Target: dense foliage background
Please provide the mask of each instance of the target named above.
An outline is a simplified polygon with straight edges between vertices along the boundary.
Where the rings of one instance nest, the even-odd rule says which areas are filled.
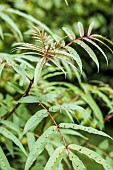
[[[95,22],[93,33],[102,35],[113,41],[113,4],[112,0],[68,0],[69,6],[66,5],[65,1],[61,0],[22,0],[20,3],[20,0],[0,0],[0,64],[0,74],[2,71],[0,82],[0,117],[2,126],[5,127],[21,140],[20,141],[27,151],[31,151],[31,145],[49,127],[54,124],[48,116],[38,124],[37,128],[34,126],[26,135],[22,136],[22,132],[26,123],[38,110],[39,112],[42,106],[38,106],[35,102],[20,101],[19,106],[17,101],[29,94],[35,96],[36,90],[32,88],[34,68],[39,60],[39,58],[19,58],[15,55],[13,56],[14,53],[18,54],[23,52],[20,49],[12,53],[12,51],[14,43],[19,42],[36,43],[32,37],[33,27],[35,24],[41,30],[45,29],[47,32],[56,34],[63,38],[66,34],[62,29],[62,27],[67,27],[74,31],[77,37],[79,37],[79,30],[77,27],[78,20],[83,23],[85,31],[86,33],[89,26],[92,22]],[[95,52],[99,61],[100,65],[99,73],[97,73],[97,68],[94,62],[87,54],[84,50],[77,46],[76,49],[80,55],[83,64],[84,76],[81,78],[82,82],[80,82],[80,78],[78,74],[73,74],[74,71],[67,66],[62,64],[68,73],[67,78],[61,73],[57,67],[50,64],[46,65],[42,71],[42,78],[39,82],[37,92],[42,103],[45,107],[59,110],[54,112],[53,116],[58,124],[62,122],[71,122],[92,127],[106,132],[113,137],[112,129],[113,118],[112,114],[113,110],[113,81],[112,77],[113,73],[113,53],[107,48],[103,44],[99,44],[106,54],[108,58],[109,65],[107,67],[105,59],[100,51],[95,47],[90,44],[88,44]],[[72,143],[76,140],[76,143],[93,150],[97,152],[113,166],[113,142],[109,139],[79,131],[80,133],[76,134],[72,131],[67,131],[68,134],[72,133],[71,137],[68,136],[63,128],[63,132],[67,143]],[[23,170],[26,162],[26,157],[13,142],[2,134],[0,137],[0,145],[2,146],[3,150],[7,157],[11,166],[19,170]],[[43,170],[49,156],[61,141],[60,137],[58,135],[53,142],[54,147],[48,146],[43,152],[32,166],[31,170]],[[86,121],[86,117],[84,116],[82,110],[81,112],[74,110],[70,113],[64,111],[60,114],[61,110],[51,107],[55,105],[62,105],[65,103],[72,103],[76,102],[77,106],[83,107],[86,114],[89,113],[90,119]],[[79,153],[77,153],[85,165],[87,169],[103,169],[103,167],[91,160]],[[63,168],[71,170],[72,166],[66,157],[63,163]],[[55,96],[47,96],[47,101],[43,98],[50,93],[57,94],[57,98],[53,99]],[[17,65],[12,65],[13,59],[9,59],[11,54]],[[112,43],[104,42],[113,50]],[[68,45],[70,41],[69,37],[65,40]],[[62,170],[62,165],[60,165],[58,170]],[[7,62],[2,63],[2,59]],[[29,84],[29,79],[31,83],[31,87]],[[64,105],[68,109],[68,105]],[[17,113],[13,115],[11,112]],[[48,97],[50,100],[48,103]],[[10,121],[12,124],[6,121]]]

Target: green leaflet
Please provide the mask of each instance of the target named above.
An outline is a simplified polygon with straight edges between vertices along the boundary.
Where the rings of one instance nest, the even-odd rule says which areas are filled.
[[[51,60],[54,64],[55,65],[64,73],[64,74],[66,78],[66,73],[62,66],[56,61],[55,62],[55,57],[54,60],[50,58],[50,62]]]
[[[77,63],[80,69],[81,74],[82,72],[82,63],[79,55],[72,47],[68,46],[65,47],[65,48],[69,53],[73,55],[73,58],[75,58],[75,60]]]
[[[78,157],[79,156],[76,156],[73,152],[69,151],[69,158],[72,162],[72,163],[74,170],[86,170],[86,168],[83,163]]]
[[[7,158],[4,153],[1,147],[0,148],[0,166],[1,170],[13,170],[13,168],[11,168],[11,167],[7,159]]]
[[[63,110],[67,109],[68,111],[72,110],[76,110],[81,114],[84,119],[85,120],[89,119],[89,115],[85,109],[80,106],[79,107],[76,103],[72,103],[66,104],[65,102],[62,106],[62,109],[65,109]]]
[[[40,101],[36,98],[38,97],[32,96],[25,96],[27,97],[23,97],[17,102],[20,103],[38,103]]]
[[[25,91],[24,90],[24,89],[15,82],[8,82],[8,85],[15,89],[15,91],[23,95]]]
[[[57,169],[58,170],[64,170],[63,167],[64,166],[60,163]]]
[[[5,141],[5,146],[9,152],[9,153],[13,158],[14,156],[14,147],[13,143],[10,139],[6,138]]]
[[[42,102],[51,101],[55,100],[56,96],[55,94],[47,94],[40,96],[41,95],[37,96],[27,96],[22,98],[17,102],[22,103],[35,103]]]
[[[78,65],[80,67],[80,64],[79,63],[81,62],[79,61],[78,57],[75,57],[71,52],[69,53],[70,52],[62,51],[60,50],[60,51],[56,49],[55,50],[51,50],[50,55],[54,55],[54,56],[57,55],[58,57],[56,57],[63,61],[68,63],[68,64],[71,63],[70,65],[72,64],[74,66],[72,62],[69,61],[74,60]],[[76,67],[73,67],[78,70]],[[64,47],[69,49],[68,47]],[[67,59],[70,59],[70,60],[67,60]],[[64,57],[66,57],[65,59]],[[64,56],[64,57],[61,56]],[[68,58],[66,59],[66,58]]]
[[[74,85],[70,83],[66,83],[66,81],[64,85],[64,82],[55,82],[59,85],[63,85],[67,87],[73,91],[75,95],[76,94],[79,94],[83,91],[81,89]],[[56,84],[55,83],[55,85],[56,85]]]
[[[92,128],[93,127],[88,127],[81,125],[79,125],[71,123],[60,123],[59,126],[61,128],[71,129],[80,130],[86,131],[86,132],[95,134],[110,138],[111,139],[113,140],[112,137],[111,137],[105,133],[96,129]]]
[[[25,84],[27,77],[26,76],[27,74],[24,68],[16,64],[12,63],[11,65],[15,71],[16,72],[22,77],[24,84]]]
[[[27,61],[27,64],[26,64],[26,60],[33,62],[38,62],[39,60],[40,59],[34,56],[29,55],[17,54],[10,54],[4,53],[0,53],[0,58],[6,60],[8,58],[9,60],[9,58],[20,62],[23,61],[25,61],[23,62],[27,65],[29,64],[29,67],[31,67],[31,63],[30,65]],[[10,63],[12,66],[12,61]],[[16,44],[18,44],[17,42]],[[20,60],[19,61],[19,59],[20,59]],[[22,60],[21,61],[21,59],[22,59]],[[32,67],[33,67],[34,66],[32,66]]]
[[[73,65],[75,64],[72,62],[70,61],[72,60],[68,60],[58,56],[57,58],[61,60],[63,61],[61,62],[65,62],[73,68],[73,69],[78,71],[77,67]],[[70,55],[69,52],[68,54]]]
[[[48,74],[43,76],[43,79],[46,79],[51,77],[58,76],[64,74],[61,72],[56,72],[52,73],[48,73]],[[66,68],[65,67],[65,69],[66,69]]]
[[[40,59],[36,57],[31,55],[17,54],[15,55],[13,55],[13,57],[17,57],[21,59],[21,58],[32,62],[38,62],[39,60]]]
[[[3,30],[0,24],[0,36],[2,39],[3,40],[4,39]]]
[[[17,62],[25,64],[26,66],[32,69],[34,69],[34,68],[31,64],[24,60],[20,58],[15,58],[15,62],[16,60]]]
[[[75,35],[71,29],[66,27],[64,27],[62,28],[67,35],[71,40],[75,40],[76,36]]]
[[[74,74],[75,74],[77,79],[80,85],[81,81],[81,76],[77,70],[73,68],[75,67],[72,67],[72,68],[72,72],[74,72]],[[82,71],[82,75],[84,75],[83,69]]]
[[[113,41],[110,40],[105,37],[104,37],[101,35],[96,34],[92,34],[91,36],[97,38],[101,38],[101,39],[106,41],[110,44],[113,45]]]
[[[22,150],[25,155],[27,155],[27,154],[23,146],[19,140],[15,135],[14,137],[14,134],[5,128],[4,127],[0,127],[0,133],[7,138],[11,140]]]
[[[73,117],[72,116],[68,110],[64,108],[61,110],[64,110],[63,114],[65,112],[68,117],[69,117],[70,121],[70,122],[74,123]]]
[[[57,45],[57,48],[60,44],[63,48],[65,45],[65,43],[64,38],[66,37],[61,38],[61,37],[56,34],[54,34],[54,39],[57,43],[56,47]]]
[[[54,149],[53,144],[52,146],[50,142],[48,145],[47,143],[46,149],[50,157],[54,152]],[[59,163],[57,170],[64,170],[62,165],[63,164]]]
[[[1,107],[0,105],[0,118],[4,116],[6,113],[7,115],[7,111],[6,106],[2,105]]]
[[[5,63],[1,63],[3,64],[0,64],[0,78],[5,65]]]
[[[87,138],[80,133],[74,130],[70,129],[61,129],[59,130],[63,133],[61,134],[68,135],[73,135],[78,136],[86,140],[89,138]]]
[[[94,26],[95,22],[92,22],[89,26],[87,36],[91,36],[90,35]]]
[[[56,94],[51,94],[47,93],[49,94],[42,95],[38,97],[37,95],[37,97],[39,100],[39,102],[54,101],[57,96]]]
[[[73,73],[72,69],[69,64],[68,64],[65,62],[61,60],[63,66],[64,66],[66,73],[67,77],[71,80],[73,77]]]
[[[46,60],[46,58],[41,58],[37,64],[35,69],[34,78],[34,86],[36,87],[40,77],[42,69]]]
[[[45,147],[55,135],[58,131],[57,132],[57,127],[53,126],[50,127],[38,138],[29,154],[29,155],[26,162],[25,169],[25,170],[29,170],[29,169],[33,163],[41,153],[44,149]]]
[[[53,32],[44,24],[42,23],[38,20],[33,17],[33,16],[26,14],[25,13],[18,10],[12,9],[14,8],[10,8],[6,10],[8,11],[6,12],[13,13],[20,16],[25,18],[38,25],[39,25],[52,35],[54,36]]]
[[[11,129],[18,133],[18,135],[21,135],[22,133],[17,125],[10,121],[6,120],[2,120],[1,123]]]
[[[92,97],[89,93],[85,93],[87,94],[83,94],[81,97],[87,104],[88,102],[88,104],[91,108],[93,111],[95,116],[100,122],[99,126],[102,130],[103,126],[103,116],[101,111],[99,107]]]
[[[90,116],[85,109],[84,109],[80,106],[79,106],[75,103],[63,103],[65,104],[53,106],[49,108],[50,113],[51,112],[55,112],[63,110],[65,111],[66,109],[67,112],[71,112],[71,110],[76,110],[81,114],[84,119],[84,121],[90,118],[88,117]]]
[[[95,54],[91,48],[86,44],[82,41],[81,40],[78,40],[74,42],[76,43],[82,47],[83,49],[84,47],[84,49],[89,55],[95,63],[97,66],[99,72],[99,63],[97,58]]]
[[[32,116],[30,118],[25,125],[23,133],[23,135],[33,128],[37,126],[44,118],[48,116],[49,113],[44,109],[43,109],[39,111],[38,111]]]
[[[105,150],[109,149],[109,143],[108,139],[103,140],[100,144],[99,142],[98,148],[103,149],[101,150]]]
[[[113,51],[109,46],[99,39],[95,37],[91,36],[90,35],[90,39],[91,39],[95,40],[99,42],[105,46],[113,53]]]
[[[82,23],[80,22],[78,22],[78,26],[80,37],[83,37],[84,35],[84,28]]]
[[[46,145],[46,149],[50,157],[53,153],[54,151],[54,148],[52,144],[50,143]]]
[[[66,5],[68,6],[68,2],[69,1],[65,0]]]
[[[102,87],[99,87],[99,90],[103,92],[108,94],[109,93],[113,94],[111,93],[113,93],[113,89],[111,87],[107,87],[106,86]]]
[[[100,97],[101,97],[104,102],[105,102],[110,109],[113,109],[113,105],[112,101],[109,100],[108,96],[101,92],[102,91],[96,90],[92,90],[92,93],[96,94]]]
[[[49,159],[44,169],[45,170],[57,170],[58,166],[63,158],[64,156],[65,150],[65,146],[61,146],[57,148],[53,153]]]
[[[58,112],[60,110],[61,112],[61,106],[59,105],[55,106],[53,106],[49,108],[49,111],[52,112]]]
[[[12,28],[11,30],[19,35],[21,41],[23,39],[22,36],[22,35],[16,24],[14,22],[9,16],[2,12],[0,12],[0,17],[9,24]]]
[[[113,169],[107,161],[103,159],[100,155],[93,151],[87,148],[74,144],[70,144],[68,147],[73,150],[80,152],[80,153],[85,155],[94,160],[98,163],[102,165],[103,166],[105,170],[113,170]]]
[[[106,60],[108,66],[108,60],[106,55],[104,51],[94,42],[90,39],[86,38],[84,38],[84,39],[93,45],[102,53]]]
[[[27,134],[27,139],[29,150],[30,151],[31,151],[33,146],[34,146],[35,141],[35,137],[33,133],[29,132]]]

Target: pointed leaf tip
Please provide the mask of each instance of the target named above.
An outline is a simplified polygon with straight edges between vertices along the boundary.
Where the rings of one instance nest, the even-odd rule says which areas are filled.
[[[69,1],[65,0],[66,5],[68,6],[68,2]]]
[[[41,58],[37,64],[36,69],[35,67],[34,80],[34,86],[36,87],[40,77],[42,69],[43,69],[44,64],[46,60],[46,58]]]
[[[95,63],[97,67],[99,73],[99,62],[97,58],[97,57],[92,49],[86,44],[82,41],[80,40],[78,40],[74,43],[76,43],[82,47],[89,55]]]
[[[82,23],[80,22],[78,22],[78,27],[80,36],[83,37],[84,35],[84,28]]]
[[[75,40],[76,37],[74,33],[70,28],[64,27],[62,28],[67,35],[71,40]]]
[[[90,35],[94,26],[95,22],[92,22],[89,26],[87,36],[91,36]]]

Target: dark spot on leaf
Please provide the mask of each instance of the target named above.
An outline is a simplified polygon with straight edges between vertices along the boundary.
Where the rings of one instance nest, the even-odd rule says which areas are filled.
[[[81,149],[83,148],[79,149],[79,151],[83,150]]]

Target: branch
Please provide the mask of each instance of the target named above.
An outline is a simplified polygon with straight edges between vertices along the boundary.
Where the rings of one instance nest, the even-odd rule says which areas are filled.
[[[62,134],[59,126],[49,111],[42,103],[39,103],[42,108],[46,110],[48,111],[46,112],[48,112],[51,119],[57,128],[59,133],[60,133],[60,135],[64,144],[66,151],[67,149],[68,156],[69,154],[68,146],[63,135]]]

